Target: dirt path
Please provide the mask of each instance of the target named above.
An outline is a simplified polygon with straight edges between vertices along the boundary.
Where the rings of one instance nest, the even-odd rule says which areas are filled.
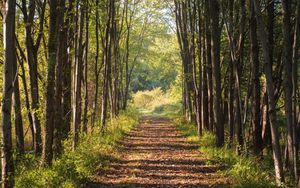
[[[217,174],[219,167],[212,165],[206,165],[204,159],[200,157],[197,146],[188,142],[170,123],[167,119],[148,117],[144,117],[141,122],[121,143],[121,150],[122,154],[121,159],[111,164],[107,170],[99,170],[93,182],[88,187],[113,187],[117,188],[126,187],[142,187],[146,188],[155,187],[160,187],[164,188],[173,187],[175,188],[184,187],[188,188],[193,187],[228,187],[227,179]]]

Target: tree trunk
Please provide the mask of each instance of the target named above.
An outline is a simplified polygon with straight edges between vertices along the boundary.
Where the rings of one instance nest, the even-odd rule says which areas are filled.
[[[31,104],[32,116],[34,131],[34,149],[36,155],[40,155],[42,151],[42,147],[41,128],[39,116],[40,116],[39,90],[38,83],[38,69],[37,71],[38,63],[37,56],[40,38],[40,34],[38,38],[36,44],[34,44],[34,38],[32,33],[32,29],[34,22],[34,17],[36,9],[36,4],[35,0],[30,0],[28,8],[30,13],[27,13],[27,5],[25,0],[22,0],[22,7],[24,15],[25,31],[26,36],[25,37],[25,41],[27,61],[29,68],[29,73],[31,97]],[[40,19],[40,32],[42,32],[43,26],[43,14]]]
[[[103,53],[105,53],[104,58],[104,70],[103,81],[102,98],[101,117],[101,132],[103,133],[105,130],[106,126],[108,97],[110,76],[111,68],[111,30],[113,15],[113,10],[115,1],[113,0],[111,1],[109,1],[109,5],[107,9],[108,18],[106,27],[105,36],[105,43]]]
[[[18,71],[17,65],[17,61],[15,60],[13,63],[13,90],[14,111],[15,128],[16,140],[16,145],[17,153],[22,155],[24,152],[24,136],[23,123],[21,109],[21,104],[20,97]]]
[[[65,8],[65,0],[60,0],[58,7],[59,7],[59,11],[56,13],[58,14],[57,18],[58,30],[58,45],[56,57],[56,66],[55,71],[56,75],[55,84],[55,98],[56,100],[55,109],[54,130],[55,128],[54,137],[54,152],[59,156],[62,152],[62,143],[64,128],[64,123],[63,102],[63,81],[62,83],[63,77],[63,66],[67,59],[67,32],[64,24],[64,20],[65,14],[64,16]]]
[[[16,65],[16,57],[15,34],[15,23],[16,1],[14,0],[4,0],[3,15],[3,34],[4,56],[4,64],[3,71],[4,69],[3,80],[3,88],[2,111],[2,142],[1,153],[2,181],[2,188],[10,188],[14,187],[14,165],[13,158],[12,141],[11,110],[12,103],[13,83],[14,79],[13,70],[13,66]]]
[[[29,96],[27,85],[25,69],[24,64],[24,60],[26,60],[25,54],[22,55],[23,57],[19,59],[18,58],[22,73],[21,76],[24,91],[25,99],[25,105],[27,110],[27,114],[29,123],[29,127],[31,132],[32,145],[32,149],[34,149],[34,136],[35,138],[33,123],[32,115],[30,107]],[[18,45],[19,50],[20,50],[20,46]],[[20,53],[22,53],[21,51]]]
[[[85,31],[86,29],[85,38],[85,54],[84,71],[84,77],[85,75],[84,81],[85,85],[84,90],[84,103],[83,120],[83,129],[82,129],[84,133],[87,133],[88,127],[88,106],[88,60],[89,42],[89,13],[88,15],[89,9],[89,0],[86,0],[86,11],[85,18],[86,26]]]
[[[74,56],[74,21],[75,15],[74,4],[75,4],[74,0],[69,0],[69,4],[67,12],[67,18],[65,26],[65,33],[67,41],[67,48],[63,49],[65,50],[64,54],[68,54],[65,57],[63,64],[63,73],[62,77],[63,81],[63,115],[64,119],[63,135],[63,139],[67,139],[69,135],[70,129],[71,131],[72,108],[72,100],[71,102],[72,94],[72,90],[71,92],[72,84],[72,63]],[[69,48],[70,50],[67,49]]]
[[[260,89],[261,91],[260,83],[259,62],[259,49],[257,37],[257,24],[255,18],[255,12],[254,7],[252,2],[250,1],[249,10],[250,8],[250,18],[251,16],[250,23],[250,60],[251,64],[252,76],[253,80],[252,81],[252,95],[253,93],[252,100],[252,119],[253,141],[253,149],[255,154],[258,155],[262,155],[263,143],[262,138],[262,134],[260,103]]]
[[[55,72],[56,62],[57,46],[58,28],[57,30],[58,16],[58,9],[60,1],[56,0],[49,0],[50,14],[49,30],[48,47],[48,54],[47,71],[46,94],[45,93],[46,99],[45,110],[46,114],[44,134],[44,142],[42,160],[42,165],[46,166],[50,166],[52,162],[53,156],[53,135],[54,131],[55,107],[56,102],[55,97]]]
[[[81,105],[82,100],[81,95],[81,85],[83,70],[83,43],[82,45],[83,39],[84,26],[85,18],[85,1],[82,1],[80,5],[80,18],[79,35],[77,47],[76,59],[75,64],[75,82],[74,89],[73,110],[73,142],[72,146],[73,150],[75,150],[77,146],[79,138],[79,133],[81,121]]]
[[[99,85],[99,75],[100,71],[98,70],[99,54],[100,47],[99,46],[99,10],[99,0],[96,0],[96,8],[95,21],[96,27],[95,31],[96,45],[95,65],[95,71],[94,69],[95,75],[95,89],[93,107],[93,111],[91,117],[91,125],[93,129],[95,122],[96,118],[96,114],[98,110],[98,103]]]
[[[219,17],[219,11],[220,9],[219,4],[217,0],[211,0],[210,2],[211,10],[214,10],[214,13],[211,14],[211,18],[212,29],[211,27],[212,33],[212,42],[211,40],[212,48],[212,63],[213,77],[214,99],[213,97],[214,103],[214,119],[216,124],[217,142],[217,146],[223,146],[224,142],[224,126],[222,120],[221,99],[222,99],[221,92],[221,82],[220,61],[220,38]]]
[[[290,173],[295,177],[297,176],[297,172],[294,172],[294,163],[296,163],[296,161],[294,161],[294,136],[295,126],[293,119],[293,114],[292,110],[293,102],[292,98],[293,96],[293,83],[292,74],[290,74],[292,71],[292,55],[293,51],[292,46],[291,23],[290,16],[291,18],[291,1],[287,0],[282,0],[283,14],[283,43],[284,47],[283,58],[284,68],[285,66],[284,88],[285,98],[284,96],[285,104],[285,114],[287,126],[287,136],[288,154],[289,164],[288,162]]]
[[[293,76],[292,74],[293,84],[293,121],[294,127],[293,125],[294,131],[293,129],[294,136],[293,134],[294,146],[294,162],[295,160],[294,167],[294,172],[296,183],[297,181],[299,185],[298,178],[298,167],[297,163],[298,159],[298,152],[299,138],[297,138],[297,127],[298,123],[297,118],[298,114],[297,110],[297,106],[298,98],[297,100],[298,82],[298,55],[299,46],[300,20],[300,1],[297,1],[297,8],[295,26],[294,32],[293,55],[293,61],[292,68]]]
[[[276,115],[276,107],[274,95],[274,87],[272,75],[271,59],[270,56],[269,45],[267,39],[268,39],[266,34],[265,27],[263,24],[263,19],[262,19],[260,6],[258,0],[253,0],[254,8],[255,6],[256,17],[258,28],[258,32],[260,40],[262,45],[263,55],[265,62],[265,70],[266,80],[267,86],[266,84],[268,95],[269,114],[270,120],[271,133],[272,141],[273,155],[275,170],[276,178],[276,182],[279,187],[284,180],[283,171],[283,167],[281,155],[281,151],[279,143],[279,138],[278,125]]]

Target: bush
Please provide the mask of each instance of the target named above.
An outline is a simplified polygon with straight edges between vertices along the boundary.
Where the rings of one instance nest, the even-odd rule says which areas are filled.
[[[32,154],[26,154],[17,166],[16,181],[15,186],[23,188],[39,187],[43,188],[62,187],[79,187],[84,184],[87,180],[91,178],[94,173],[95,169],[107,166],[111,161],[117,159],[117,155],[115,148],[118,140],[119,140],[137,124],[138,120],[138,112],[131,110],[124,113],[117,118],[110,121],[107,126],[105,134],[101,136],[99,133],[99,128],[94,130],[93,133],[86,135],[81,135],[80,141],[76,151],[71,151],[71,140],[67,140],[65,143],[65,151],[62,156],[54,160],[53,164],[51,168],[41,168],[38,159],[34,158]]]
[[[138,91],[137,93],[133,94],[133,105],[144,112],[157,115],[163,115],[165,116],[171,114],[179,114],[181,111],[181,107],[182,105],[180,104],[181,98],[178,94],[175,89],[175,85],[165,92],[160,89],[162,88],[156,88],[152,90],[142,91]]]

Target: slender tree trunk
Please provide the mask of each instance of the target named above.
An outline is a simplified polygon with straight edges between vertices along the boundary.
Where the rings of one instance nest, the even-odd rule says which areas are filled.
[[[263,55],[265,62],[265,71],[267,86],[269,110],[270,123],[272,140],[273,157],[274,161],[276,180],[277,185],[280,186],[281,184],[284,180],[283,171],[283,167],[281,155],[281,151],[279,143],[279,138],[278,125],[276,115],[276,107],[274,95],[274,87],[272,75],[272,71],[269,47],[269,45],[267,41],[267,37],[265,29],[265,27],[263,24],[263,19],[262,19],[260,6],[258,0],[253,0],[254,8],[255,6],[256,17],[258,28],[259,37],[262,44]]]
[[[99,86],[99,75],[100,71],[98,70],[99,54],[100,47],[99,46],[99,0],[96,0],[96,8],[95,21],[96,27],[95,31],[96,45],[95,65],[95,90],[93,106],[93,111],[91,117],[91,126],[94,127],[96,116],[96,115],[98,108],[98,104]]]
[[[206,47],[206,59],[207,69],[208,87],[208,99],[209,117],[209,130],[212,131],[214,130],[214,124],[213,105],[213,90],[212,71],[212,63],[211,36],[210,18],[211,16],[209,3],[210,1],[209,0],[205,0],[205,10],[206,20],[206,32],[205,30],[206,35],[205,39]]]
[[[84,1],[80,3],[80,18],[79,35],[77,47],[77,50],[75,64],[75,82],[74,89],[73,110],[73,141],[72,146],[73,150],[75,150],[77,146],[79,138],[79,133],[81,121],[81,108],[82,104],[81,91],[81,84],[83,72],[83,33],[84,29],[85,13],[85,1]]]
[[[109,91],[110,72],[111,66],[111,28],[113,16],[113,12],[112,10],[114,6],[115,1],[113,0],[108,2],[110,3],[109,4],[107,12],[108,16],[108,17],[105,34],[105,44],[103,53],[105,53],[104,58],[104,71],[103,80],[102,99],[101,118],[101,129],[102,133],[104,132],[106,127],[107,111]]]
[[[271,144],[271,138],[270,121],[268,112],[269,110],[268,101],[268,97],[266,83],[265,81],[264,86],[263,93],[262,113],[262,123],[263,131],[262,135],[264,144],[264,148],[265,147],[269,148]],[[273,66],[273,62],[274,60],[273,56],[274,40],[274,20],[275,16],[274,11],[275,4],[273,0],[268,0],[267,3],[268,3],[267,10],[267,25],[268,39],[271,63],[271,67]]]
[[[25,69],[24,64],[24,62],[22,61],[26,60],[25,54],[24,57],[21,59],[19,59],[19,63],[21,68],[22,73],[21,76],[24,92],[25,98],[25,105],[27,110],[27,114],[29,123],[29,127],[31,132],[32,145],[32,149],[34,149],[34,135],[35,137],[34,131],[32,115],[30,107],[29,96],[27,85]]]
[[[14,64],[16,64],[16,57],[15,34],[15,24],[16,0],[4,0],[3,17],[3,33],[4,57],[4,61],[3,88],[2,111],[2,142],[1,153],[2,181],[2,188],[12,188],[14,185],[14,164],[13,160],[12,139],[11,110],[12,104],[13,82],[14,81],[13,68]]]
[[[297,129],[298,123],[297,118],[298,114],[297,110],[297,106],[298,98],[297,100],[298,78],[298,60],[299,40],[300,34],[299,36],[300,30],[300,1],[297,1],[297,8],[295,26],[294,32],[293,55],[292,71],[293,73],[292,77],[293,81],[293,121],[294,127],[293,125],[294,130],[293,130],[294,150],[294,155],[293,157],[295,162],[294,165],[294,174],[296,182],[299,184],[298,179],[298,167],[297,163],[298,159],[298,151],[299,139],[297,136]]]
[[[72,62],[74,58],[74,29],[75,15],[75,11],[74,7],[75,1],[73,0],[69,0],[69,4],[67,12],[67,18],[65,26],[65,33],[67,41],[66,43],[68,48],[64,48],[65,52],[64,51],[65,56],[63,64],[63,73],[62,77],[63,81],[63,114],[64,120],[63,135],[63,139],[69,138],[68,137],[71,129],[72,109],[72,100],[71,102],[72,94],[72,90],[71,92],[72,84]],[[67,49],[69,48],[70,50]]]
[[[58,32],[58,40],[57,45],[58,45],[56,57],[56,66],[55,71],[56,75],[55,84],[55,97],[56,101],[55,105],[55,109],[54,130],[55,128],[54,137],[54,149],[56,154],[59,155],[62,153],[62,143],[64,128],[64,123],[63,102],[63,68],[65,61],[66,63],[67,55],[67,35],[64,21],[65,13],[64,15],[65,9],[65,0],[60,0],[59,5],[58,4],[59,9],[57,18]]]
[[[34,131],[34,147],[36,155],[40,155],[42,151],[42,145],[41,128],[39,116],[40,116],[39,88],[38,83],[38,68],[37,70],[38,64],[37,55],[42,35],[39,34],[35,45],[34,42],[34,38],[32,32],[32,28],[34,24],[34,17],[36,13],[36,0],[30,0],[28,8],[30,13],[27,13],[27,5],[25,0],[22,0],[22,7],[24,15],[25,29],[25,41],[27,61],[29,68],[29,73],[31,97],[31,104],[32,116]],[[43,2],[42,13],[40,16],[40,27],[39,32],[42,33],[43,30],[45,6],[45,2]]]
[[[17,153],[19,154],[23,154],[24,152],[24,136],[23,123],[21,109],[20,93],[19,88],[19,81],[18,74],[17,61],[14,61],[13,68],[13,90],[14,111],[15,128],[16,140],[16,145]]]
[[[86,29],[85,38],[85,54],[84,71],[85,71],[84,76],[85,76],[84,81],[85,85],[84,90],[84,104],[83,121],[83,132],[86,133],[87,133],[88,127],[87,128],[88,124],[88,60],[89,42],[89,13],[88,15],[89,9],[89,0],[86,0],[86,11],[85,18],[86,26],[85,31]]]
[[[254,7],[252,2],[250,1],[249,9],[250,9],[250,42],[250,57],[252,73],[252,79],[253,77],[252,84],[253,84],[252,89],[253,96],[252,97],[252,118],[253,140],[253,145],[254,153],[257,155],[262,155],[263,143],[262,138],[262,134],[260,103],[260,92],[261,88],[260,86],[259,59],[259,49],[257,37],[257,26],[255,18],[255,12]]]
[[[229,99],[228,108],[229,112],[228,115],[229,131],[230,143],[233,144],[234,140],[234,124],[235,121],[234,116],[234,91],[233,82],[234,84],[233,64],[232,59],[229,64],[229,83]]]
[[[58,16],[58,9],[60,1],[56,0],[49,0],[50,13],[50,17],[48,45],[48,53],[47,72],[46,95],[46,104],[45,108],[46,116],[44,134],[44,142],[42,160],[42,164],[45,166],[50,166],[52,162],[53,156],[53,135],[54,131],[55,107],[56,102],[55,97],[55,70],[56,62],[57,46],[58,28],[57,30]]]
[[[215,12],[211,14],[212,34],[212,42],[211,40],[212,48],[212,68],[213,72],[214,104],[214,119],[216,124],[217,142],[217,146],[222,146],[224,143],[224,126],[222,120],[221,99],[222,99],[221,92],[221,87],[220,56],[220,38],[219,17],[219,11],[220,9],[219,4],[217,0],[210,0],[210,5],[212,10]]]
[[[290,16],[291,18],[291,1],[287,0],[282,0],[283,14],[283,36],[284,50],[283,61],[285,69],[284,86],[284,93],[285,93],[284,97],[285,103],[285,114],[287,126],[287,140],[288,150],[289,168],[290,172],[296,177],[297,176],[297,172],[294,173],[294,163],[297,161],[294,161],[294,137],[295,125],[294,125],[292,108],[293,104],[292,98],[293,96],[293,83],[292,74],[290,74],[292,71],[292,55],[293,51],[292,46],[291,23]]]

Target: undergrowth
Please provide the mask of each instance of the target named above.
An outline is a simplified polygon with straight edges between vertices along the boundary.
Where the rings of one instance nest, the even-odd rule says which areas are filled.
[[[138,113],[133,109],[123,113],[117,118],[112,120],[108,123],[106,132],[102,135],[99,134],[99,128],[96,127],[93,132],[87,135],[81,135],[80,142],[75,152],[71,150],[71,138],[65,142],[65,150],[63,154],[53,162],[52,167],[46,168],[40,168],[39,159],[35,158],[33,154],[28,154],[23,157],[23,159],[19,160],[16,177],[15,187],[26,188],[36,187],[44,188],[63,187],[67,188],[83,186],[93,175],[96,169],[107,166],[110,162],[118,157],[116,150],[114,149],[118,141],[136,125],[138,121]]]
[[[216,147],[216,140],[215,135],[205,130],[203,134],[200,139],[197,135],[197,131],[196,126],[194,126],[185,122],[180,118],[173,119],[173,120],[180,131],[187,137],[189,141],[199,144],[199,151],[208,159],[207,163],[215,163],[220,164],[221,168],[220,174],[221,173],[228,177],[232,183],[233,187],[245,187],[252,188],[259,187],[263,188],[270,187],[276,187],[275,182],[274,171],[270,162],[267,157],[259,160],[251,156],[238,155],[227,145],[221,148]]]

